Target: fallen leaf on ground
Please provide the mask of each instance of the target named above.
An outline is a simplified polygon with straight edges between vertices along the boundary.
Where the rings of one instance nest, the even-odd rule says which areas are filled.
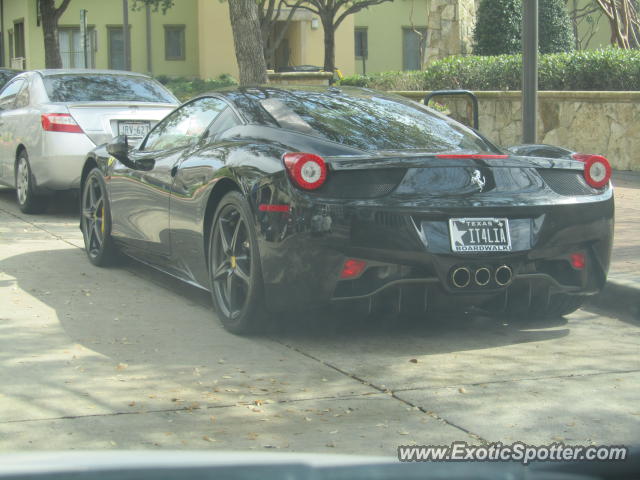
[[[210,437],[205,435],[205,436],[202,437],[202,439],[208,442],[215,442],[216,440]]]

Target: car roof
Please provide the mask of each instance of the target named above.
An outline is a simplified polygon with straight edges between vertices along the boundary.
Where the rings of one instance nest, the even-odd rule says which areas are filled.
[[[200,94],[194,98],[210,96],[224,96],[232,101],[239,96],[250,96],[257,100],[263,99],[273,93],[296,94],[303,94],[307,93],[320,94],[353,94],[366,97],[373,96],[398,97],[386,92],[372,90],[367,88],[347,86],[305,85],[296,86],[278,85],[261,85],[257,86],[234,86],[221,88]]]
[[[43,76],[64,75],[69,75],[96,74],[119,75],[126,76],[134,76],[148,78],[152,78],[147,75],[135,72],[119,70],[95,69],[39,69],[33,71]]]

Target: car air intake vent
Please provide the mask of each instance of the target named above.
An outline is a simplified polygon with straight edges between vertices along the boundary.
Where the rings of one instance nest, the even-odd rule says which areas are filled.
[[[538,172],[549,187],[555,192],[562,195],[572,196],[598,194],[601,190],[590,187],[585,181],[581,172],[568,170],[548,169],[538,169]]]
[[[383,196],[391,193],[400,182],[406,173],[406,169],[398,168],[391,169],[352,170],[336,171],[331,171],[325,184],[318,189],[310,193],[316,194],[328,197],[349,199],[366,198],[374,198]]]
[[[406,221],[405,217],[391,213],[387,212],[376,212],[374,220],[377,224],[392,228],[399,227],[406,225]]]

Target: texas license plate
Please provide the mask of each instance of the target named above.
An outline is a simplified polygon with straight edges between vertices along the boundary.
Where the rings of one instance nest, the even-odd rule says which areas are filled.
[[[150,126],[149,122],[145,121],[118,121],[118,135],[125,135],[131,137],[135,137],[142,138],[149,132]]]
[[[451,218],[449,221],[449,228],[451,247],[453,252],[490,252],[511,251],[511,241],[509,233],[508,219],[504,218]]]

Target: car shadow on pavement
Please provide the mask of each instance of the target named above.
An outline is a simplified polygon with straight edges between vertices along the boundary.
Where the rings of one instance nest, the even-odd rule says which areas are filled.
[[[221,338],[232,335],[223,330],[211,310],[211,302],[208,293],[167,276],[136,262],[126,261],[119,267],[104,269],[93,267],[80,249],[70,248],[52,251],[44,250],[21,254],[0,260],[0,271],[14,279],[15,286],[37,301],[52,309],[65,332],[73,341],[120,361],[127,362],[130,358],[122,358],[121,338],[134,343],[148,352],[169,346],[174,351],[182,350],[184,357],[193,357],[192,343],[198,336]],[[499,346],[556,339],[570,334],[566,319],[561,318],[539,323],[523,328],[488,317],[460,315],[447,317],[437,316],[414,319],[389,316],[355,317],[326,310],[282,316],[265,332],[245,340],[260,342],[272,340],[317,340],[358,343],[390,339],[385,349],[399,348],[404,338],[423,339],[422,355],[491,348]],[[208,362],[210,353],[193,362]],[[11,307],[18,312],[21,307],[19,301]],[[5,288],[10,288],[11,280],[4,279]]]
[[[77,214],[79,211],[79,192],[73,191],[61,191],[59,192],[55,192],[53,195],[47,196],[45,204],[45,209],[42,213],[50,215],[60,215]],[[3,187],[0,187],[0,200],[4,200],[8,202],[16,202],[15,197],[15,190]]]

